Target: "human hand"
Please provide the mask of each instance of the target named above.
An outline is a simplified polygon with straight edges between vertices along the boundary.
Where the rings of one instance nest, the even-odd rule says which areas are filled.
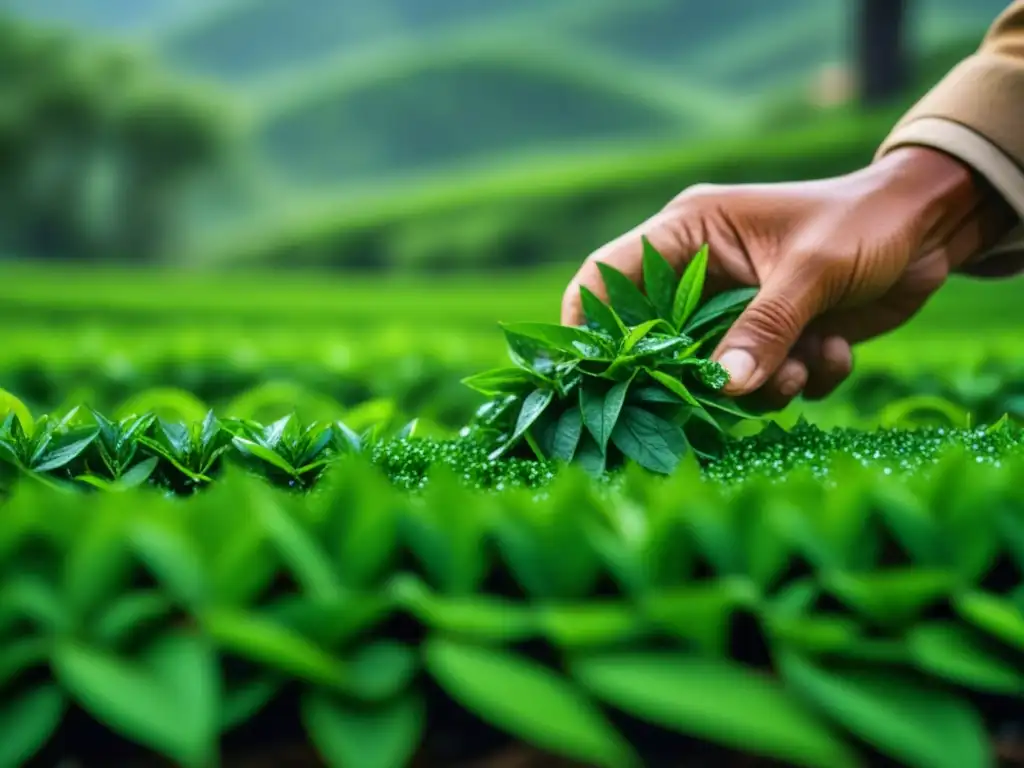
[[[852,345],[895,329],[913,316],[956,269],[1012,227],[1013,217],[1007,206],[962,163],[936,150],[911,147],[898,149],[868,167],[844,176],[817,181],[731,186],[700,185],[686,190],[648,221],[596,251],[584,263],[565,292],[562,307],[562,324],[577,325],[584,321],[579,294],[580,285],[607,299],[597,262],[606,262],[642,285],[642,235],[680,272],[705,242],[710,254],[706,285],[708,294],[743,286],[760,286],[759,293],[725,336],[713,355],[730,372],[729,395],[745,395],[758,391],[771,406],[780,408],[800,393],[812,399],[829,395],[852,371]]]

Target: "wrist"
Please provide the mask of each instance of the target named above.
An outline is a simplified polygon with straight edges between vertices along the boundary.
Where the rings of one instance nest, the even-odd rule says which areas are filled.
[[[914,210],[920,253],[943,252],[951,272],[959,271],[981,253],[994,245],[1011,231],[1018,218],[1013,210],[993,187],[969,165],[944,152],[924,146],[905,146],[893,150],[878,162],[886,176],[887,186],[902,198],[914,201]]]

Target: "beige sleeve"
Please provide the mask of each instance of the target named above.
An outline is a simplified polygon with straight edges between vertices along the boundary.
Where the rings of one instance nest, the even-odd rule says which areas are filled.
[[[878,157],[900,146],[921,145],[936,148],[962,160],[987,180],[1024,219],[1024,0],[1016,0],[1000,16],[989,31],[978,51],[955,68],[902,118],[879,148]],[[991,250],[976,257],[967,271],[981,275],[1004,275],[1024,271],[1024,226],[1024,222],[1010,236]]]

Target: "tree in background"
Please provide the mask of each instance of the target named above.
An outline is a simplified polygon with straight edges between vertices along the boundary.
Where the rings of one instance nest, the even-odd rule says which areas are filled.
[[[909,55],[906,37],[906,26],[908,6],[907,0],[859,0],[857,46],[858,79],[862,104],[869,107],[887,104],[904,95],[910,80],[909,65]]]
[[[43,31],[0,19],[0,250],[17,255],[44,258],[94,258],[155,259],[172,244],[184,198],[193,184],[225,157],[231,134],[224,112],[189,88],[164,83],[132,56],[113,50],[99,50],[66,34]]]

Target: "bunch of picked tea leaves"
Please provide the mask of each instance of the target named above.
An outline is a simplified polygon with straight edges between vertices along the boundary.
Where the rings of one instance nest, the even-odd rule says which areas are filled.
[[[579,290],[587,323],[579,328],[536,322],[503,324],[513,366],[483,372],[463,380],[467,386],[492,398],[478,412],[468,431],[493,447],[492,458],[531,451],[540,459],[579,463],[595,475],[628,459],[657,473],[670,473],[689,449],[704,457],[716,454],[726,428],[737,419],[756,418],[720,392],[729,379],[723,367],[707,359],[715,345],[757,292],[751,287],[724,292],[702,302],[709,254],[706,245],[693,258],[680,277],[645,237],[643,261],[643,290],[617,269],[598,263],[609,299],[606,304],[584,286]]]

